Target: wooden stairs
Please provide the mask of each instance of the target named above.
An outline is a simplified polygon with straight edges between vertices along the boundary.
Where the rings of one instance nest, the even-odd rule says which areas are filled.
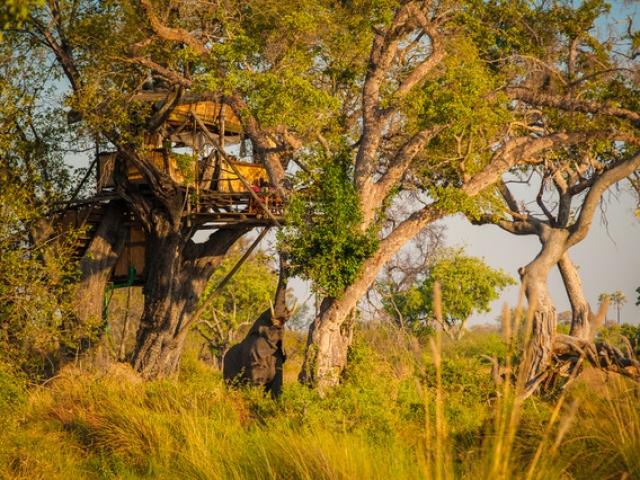
[[[79,258],[84,256],[89,246],[95,235],[98,228],[102,221],[105,214],[106,204],[97,202],[93,203],[68,206],[64,211],[56,215],[54,222],[62,232],[77,232],[73,245],[73,256]]]

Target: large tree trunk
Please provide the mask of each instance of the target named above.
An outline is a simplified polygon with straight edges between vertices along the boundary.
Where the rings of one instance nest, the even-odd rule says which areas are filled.
[[[188,332],[192,325],[192,319],[202,294],[211,276],[220,265],[231,246],[251,228],[246,226],[220,229],[211,234],[207,241],[197,244],[190,239],[194,231],[184,221],[176,222],[164,217],[158,211],[153,222],[146,222],[151,228],[147,233],[145,256],[145,267],[147,275],[144,290],[145,299],[143,313],[131,362],[134,369],[147,379],[155,379],[173,376],[178,370]]]
[[[339,383],[340,373],[346,368],[348,348],[351,342],[350,328],[344,328],[349,310],[345,310],[353,303],[353,308],[357,302],[346,302],[331,298],[327,298],[322,301],[319,314],[309,327],[307,350],[302,370],[298,379],[303,383],[310,383],[322,394],[326,389]]]
[[[387,237],[382,240],[375,255],[364,262],[360,275],[355,283],[346,288],[344,293],[340,299],[325,299],[319,315],[310,326],[305,361],[299,377],[301,382],[314,384],[321,390],[338,383],[340,374],[346,365],[347,350],[349,339],[341,328],[348,314],[354,309],[369,287],[375,280],[383,265],[389,260],[410,240],[429,224],[444,217],[448,212],[437,208],[434,203],[410,215],[392,230]],[[496,161],[483,169],[475,176],[469,179],[462,188],[463,193],[469,196],[474,196],[497,180],[504,171],[515,163],[516,157],[512,151],[508,151],[503,155],[498,155]],[[385,194],[378,197],[384,199]],[[557,263],[553,262],[549,269]]]
[[[545,225],[539,225],[542,230],[539,236],[542,243],[542,249],[536,258],[530,263],[519,270],[521,276],[529,306],[532,321],[531,330],[531,337],[524,366],[527,370],[526,379],[528,390],[533,391],[544,377],[547,368],[551,362],[557,321],[557,314],[547,283],[549,273],[565,252],[565,245],[568,234],[565,230],[555,229]]]
[[[127,230],[124,226],[125,212],[126,207],[124,202],[112,201],[105,208],[105,213],[85,254],[80,260],[81,278],[74,297],[75,312],[79,325],[94,326],[103,321],[104,298],[107,285],[111,277],[117,260],[124,248],[127,236]]]
[[[558,265],[571,306],[572,310],[572,319],[570,335],[584,341],[592,340],[596,332],[597,325],[595,316],[589,304],[584,296],[581,282],[576,268],[573,264],[567,252],[565,252],[559,260]]]
[[[198,302],[210,277],[223,260],[225,255],[234,242],[247,232],[248,228],[230,228],[216,231],[207,241],[201,244],[195,244],[192,240],[185,241],[186,234],[167,230],[165,234],[151,233],[147,241],[146,263],[149,267],[148,276],[145,287],[145,304],[140,326],[136,338],[136,344],[131,362],[135,370],[141,373],[146,379],[155,379],[171,376],[177,372],[193,314],[197,308]]]

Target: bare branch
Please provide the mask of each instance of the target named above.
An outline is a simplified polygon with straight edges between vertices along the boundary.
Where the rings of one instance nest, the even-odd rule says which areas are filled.
[[[575,111],[585,113],[591,113],[611,116],[627,120],[633,122],[636,126],[640,126],[640,113],[631,110],[593,102],[583,102],[570,98],[547,94],[524,87],[507,87],[505,90],[506,95],[513,99],[523,101],[531,105],[553,107],[568,111]]]
[[[547,208],[543,200],[543,195],[546,184],[545,178],[540,185],[538,193],[536,197],[536,202],[542,211],[545,216],[552,225],[555,223],[555,219],[551,213]]]
[[[81,77],[76,67],[70,48],[58,42],[50,30],[43,25],[32,18],[30,22],[43,36],[47,45],[51,48],[55,55],[72,87],[73,91],[77,93],[81,90],[82,82]]]
[[[198,53],[203,56],[207,56],[209,54],[209,50],[197,39],[186,30],[178,28],[177,29],[164,26],[157,17],[149,0],[139,0],[140,5],[150,23],[150,25],[155,34],[165,40],[182,43],[191,47]]]
[[[506,203],[509,208],[514,212],[519,213],[519,207],[516,200],[511,191],[506,184],[502,178],[497,182],[497,187],[499,191]]]
[[[423,130],[419,132],[406,142],[393,158],[382,177],[374,185],[375,191],[374,195],[379,198],[387,195],[390,190],[404,174],[417,153],[423,149],[426,144],[445,128],[444,126],[435,126]]]
[[[413,71],[400,85],[395,93],[396,97],[403,97],[424,79],[429,72],[443,59],[446,53],[441,38],[440,33],[437,29],[439,25],[432,22],[413,4],[408,4],[410,14],[423,30],[430,38],[432,50],[429,56],[420,64],[416,67]]]
[[[167,79],[174,84],[186,88],[192,88],[195,84],[190,80],[177,73],[176,71],[168,69],[154,62],[143,57],[136,56],[130,58],[124,59],[125,61],[143,66]]]
[[[584,200],[580,214],[575,224],[570,227],[570,235],[567,241],[567,247],[574,245],[586,237],[591,225],[596,209],[601,197],[608,188],[615,183],[627,177],[640,168],[640,151],[626,160],[615,165],[601,175],[594,183]]]

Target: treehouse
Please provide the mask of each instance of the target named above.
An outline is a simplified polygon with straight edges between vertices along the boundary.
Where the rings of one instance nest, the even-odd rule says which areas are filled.
[[[144,150],[141,155],[157,169],[167,175],[179,185],[195,187],[200,179],[198,173],[197,164],[194,160],[209,149],[242,142],[242,126],[240,121],[228,107],[217,102],[187,96],[181,100],[166,117],[165,122],[156,134],[144,134]],[[114,175],[117,167],[117,152],[107,152],[99,154],[97,165],[97,192],[115,187]],[[133,100],[143,105],[152,103],[151,111],[159,111],[165,104],[167,92],[145,92],[134,96]],[[137,167],[124,160],[124,173],[131,184],[143,186],[147,182]],[[180,149],[188,150],[188,153],[180,153]],[[204,127],[195,120],[196,116]]]
[[[243,132],[241,122],[229,108],[214,101],[186,96],[169,113],[165,112],[164,123],[152,134],[144,135],[144,144],[138,153],[139,158],[152,169],[164,173],[184,190],[188,200],[185,204],[184,221],[201,229],[229,228],[238,225],[264,226],[280,223],[285,207],[271,184],[264,165],[238,159],[226,151],[242,152]],[[98,154],[95,162],[96,196],[88,199],[65,202],[64,213],[55,221],[64,231],[81,230],[76,242],[76,256],[82,257],[100,226],[104,208],[110,201],[121,201],[115,186],[124,180],[137,188],[138,193],[152,195],[147,179],[133,162],[117,152],[103,152]],[[124,249],[117,260],[110,280],[117,286],[143,285],[145,281],[145,232],[132,213],[127,211],[124,224],[127,231]],[[161,111],[168,92],[143,92],[132,99],[152,113]]]

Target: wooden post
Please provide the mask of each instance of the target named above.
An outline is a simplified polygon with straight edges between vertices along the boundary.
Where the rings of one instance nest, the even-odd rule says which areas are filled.
[[[248,182],[239,171],[233,162],[222,149],[219,144],[196,113],[191,112],[191,114],[202,129],[207,137],[212,143],[235,173],[257,203],[273,221],[276,226],[280,227],[281,225],[273,214],[269,210],[265,204],[253,190]]]

